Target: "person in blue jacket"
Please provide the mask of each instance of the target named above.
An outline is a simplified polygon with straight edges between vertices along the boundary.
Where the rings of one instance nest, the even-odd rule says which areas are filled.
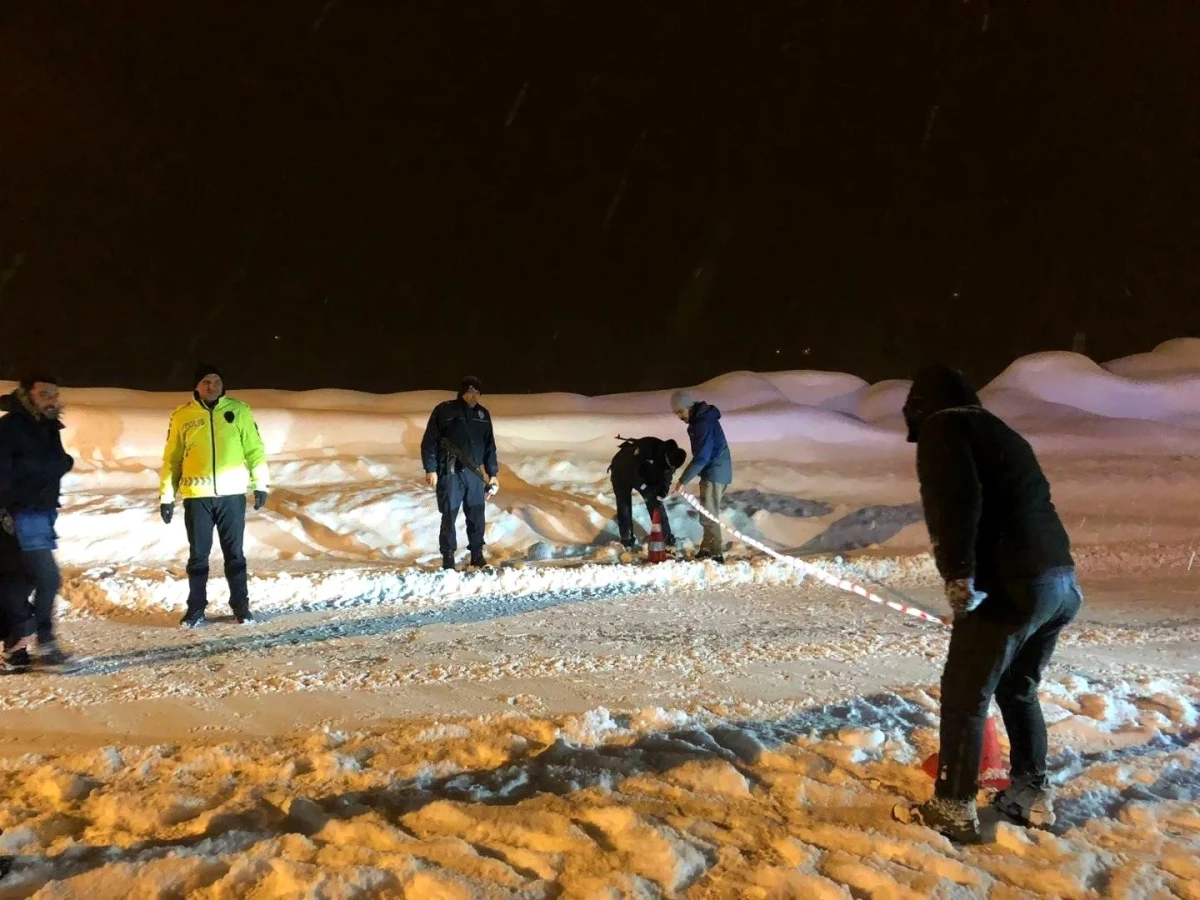
[[[730,450],[720,421],[721,413],[716,407],[702,401],[696,402],[687,391],[676,391],[670,396],[671,409],[680,420],[686,422],[693,457],[681,475],[675,489],[677,493],[696,477],[700,477],[700,500],[707,510],[719,518],[724,494],[732,479],[732,464]],[[703,537],[696,559],[712,559],[723,563],[723,534],[719,523],[702,517]]]
[[[464,509],[471,568],[484,568],[485,499],[498,492],[498,462],[491,417],[487,409],[480,404],[481,384],[477,378],[468,376],[463,379],[456,399],[443,402],[433,409],[421,445],[422,460],[428,486],[436,488],[438,508],[442,516],[439,540],[443,569],[454,570],[457,545],[456,524],[460,509]]]

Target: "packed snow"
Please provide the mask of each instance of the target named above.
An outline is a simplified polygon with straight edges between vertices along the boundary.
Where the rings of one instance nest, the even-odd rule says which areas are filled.
[[[782,560],[735,543],[725,566],[686,560],[701,523],[682,499],[667,505],[686,557],[653,566],[615,544],[615,508],[605,469],[621,435],[687,438],[661,392],[591,398],[569,395],[484,397],[494,417],[502,467],[500,493],[488,506],[487,554],[502,567],[488,574],[436,572],[438,515],[416,453],[429,410],[448,393],[230,391],[252,405],[270,454],[274,487],[267,509],[247,516],[252,605],[266,621],[252,630],[221,621],[227,597],[216,550],[209,600],[215,624],[194,633],[175,628],[186,598],[184,528],[158,520],[156,480],[169,411],[187,395],[68,388],[65,441],[79,462],[67,481],[61,523],[63,640],[84,659],[77,672],[0,679],[0,853],[17,857],[0,898],[17,897],[1159,897],[1199,898],[1200,572],[1196,526],[1200,483],[1200,340],[1184,339],[1102,366],[1076,354],[1046,353],[1019,360],[981,391],[982,401],[1026,433],[1040,452],[1075,547],[1087,604],[1063,638],[1043,690],[1061,818],[1051,833],[987,819],[993,843],[965,849],[889,815],[898,799],[923,799],[932,788],[919,763],[936,748],[937,679],[948,633],[810,579],[786,558],[796,556],[898,601],[944,614],[899,411],[908,384],[818,372],[733,373],[693,389],[721,409],[736,463],[725,523],[779,551]]]
[[[44,887],[45,896],[328,897],[927,897],[931,896],[1200,897],[1200,746],[1195,742],[1200,685],[1154,680],[1095,683],[1070,675],[1045,686],[1053,739],[1060,746],[1051,775],[1061,789],[1059,821],[1050,833],[993,821],[994,844],[960,849],[929,830],[891,821],[891,805],[929,792],[918,762],[936,743],[936,701],[918,687],[818,706],[775,719],[651,707],[617,715],[602,707],[561,719],[512,714],[467,720],[446,717],[370,733],[317,728],[307,735],[238,744],[114,746],[80,754],[22,756],[4,761],[1,851],[20,855],[16,868],[0,885],[0,897],[27,896]]]

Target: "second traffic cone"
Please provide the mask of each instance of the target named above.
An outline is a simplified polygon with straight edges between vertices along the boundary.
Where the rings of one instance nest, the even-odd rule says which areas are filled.
[[[662,533],[661,514],[661,507],[657,507],[652,511],[651,526],[648,548],[647,561],[651,563],[658,563],[667,561],[667,555]]]
[[[978,782],[980,788],[1003,790],[1009,786],[1010,780],[1002,755],[994,716],[989,716],[985,724]],[[922,769],[936,781],[938,776],[939,754],[935,752],[923,762]]]

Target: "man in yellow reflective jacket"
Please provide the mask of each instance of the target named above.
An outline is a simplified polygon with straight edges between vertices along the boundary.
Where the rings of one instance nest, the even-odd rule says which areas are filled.
[[[224,559],[231,606],[238,624],[254,624],[249,605],[246,562],[243,551],[247,490],[253,490],[255,511],[265,506],[269,481],[265,449],[248,404],[226,396],[222,375],[216,366],[201,363],[195,373],[193,400],[172,412],[166,445],[160,487],[160,514],[165,524],[172,521],[175,498],[182,498],[190,552],[188,563],[189,595],[182,627],[193,628],[204,625],[212,534],[215,526]]]

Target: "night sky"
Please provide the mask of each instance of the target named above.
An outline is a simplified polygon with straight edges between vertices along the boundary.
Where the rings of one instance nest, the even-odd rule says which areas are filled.
[[[452,387],[469,371],[491,392],[566,390],[593,393],[684,385],[735,369],[831,368],[873,379],[908,376],[922,362],[949,361],[982,381],[1022,353],[1071,347],[1077,331],[1101,361],[1200,330],[1200,5],[1193,0],[1142,2],[821,0],[814,2],[511,0],[263,0],[259,2],[2,0],[0,25],[0,375],[47,368],[71,384],[186,390],[197,357],[221,363],[231,387],[339,387],[381,391]]]

